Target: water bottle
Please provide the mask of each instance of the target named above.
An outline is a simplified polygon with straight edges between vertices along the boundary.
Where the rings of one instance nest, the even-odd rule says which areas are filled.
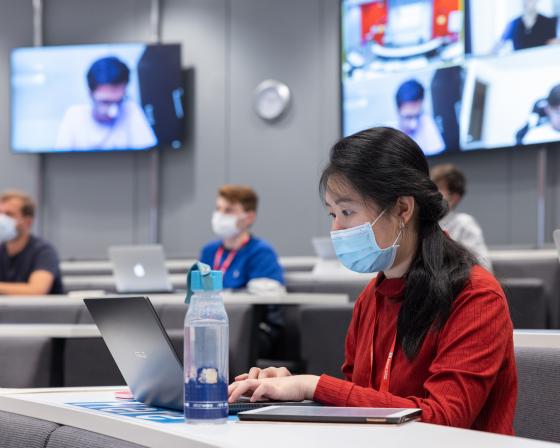
[[[187,423],[199,423],[204,422],[213,423],[226,422],[228,414],[228,373],[229,329],[228,320],[221,294],[222,288],[222,271],[211,271],[208,266],[206,270],[194,270],[190,271],[189,286],[194,294],[190,298],[190,302],[184,325],[184,415]]]

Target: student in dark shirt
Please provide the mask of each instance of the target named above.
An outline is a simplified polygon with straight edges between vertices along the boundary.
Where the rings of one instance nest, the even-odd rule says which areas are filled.
[[[494,53],[498,53],[505,44],[510,41],[515,51],[557,43],[557,34],[558,18],[544,16],[538,12],[538,0],[524,0],[523,5],[523,11],[522,15],[509,22],[500,40],[494,49]]]
[[[51,244],[31,234],[35,211],[35,204],[29,196],[21,192],[11,191],[0,195],[0,295],[30,295],[63,294],[63,289],[57,252]]]

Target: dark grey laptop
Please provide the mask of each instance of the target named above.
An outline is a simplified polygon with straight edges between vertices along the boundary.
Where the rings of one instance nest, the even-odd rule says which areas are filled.
[[[162,245],[138,245],[136,246],[113,246],[109,248],[109,257],[113,266],[113,270],[117,292],[122,293],[172,292],[172,287],[165,264],[165,255]]]
[[[121,373],[135,398],[140,401],[150,405],[183,411],[183,366],[155,310],[147,297],[119,297],[115,298],[99,298],[83,299]],[[244,400],[229,405],[230,414],[280,403],[272,402],[251,403]],[[313,401],[288,403],[292,405],[314,405]]]

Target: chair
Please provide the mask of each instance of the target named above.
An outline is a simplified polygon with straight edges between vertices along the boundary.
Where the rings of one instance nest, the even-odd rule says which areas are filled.
[[[544,291],[544,298],[547,309],[547,328],[555,329],[560,328],[560,265],[557,258],[541,257],[529,260],[520,257],[512,256],[511,258],[505,259],[492,259],[495,275],[499,280],[503,279],[520,278],[537,278],[542,280]]]
[[[346,333],[352,316],[353,304],[344,304],[346,305],[326,306],[309,305],[301,307],[301,357],[305,364],[305,372],[312,374],[327,374],[337,377],[342,377],[341,368],[344,358]]]
[[[69,426],[61,426],[53,432],[48,440],[47,448],[67,448],[76,447],[99,448],[142,448],[142,446],[137,444],[89,431]]]
[[[547,304],[545,298],[543,280],[536,278],[503,278],[499,280],[506,295],[513,324],[515,329],[547,329]]]
[[[0,448],[45,448],[52,434],[60,426],[52,422],[6,412],[0,410]]]
[[[514,422],[514,428],[517,436],[560,443],[560,348],[526,347],[516,347],[515,352],[518,375],[518,399]]]
[[[22,388],[41,387],[60,386],[57,376],[57,372],[53,372],[53,365],[55,361],[54,353],[57,352],[54,342],[50,337],[24,337],[8,336],[0,338],[0,387],[5,388]]]

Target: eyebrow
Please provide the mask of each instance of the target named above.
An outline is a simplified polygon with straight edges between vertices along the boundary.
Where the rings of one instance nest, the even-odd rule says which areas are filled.
[[[352,203],[357,202],[353,199],[348,197],[343,197],[339,198],[334,201],[336,205],[338,205],[342,203]],[[326,201],[325,200],[325,205],[328,206],[330,206],[330,204]]]

